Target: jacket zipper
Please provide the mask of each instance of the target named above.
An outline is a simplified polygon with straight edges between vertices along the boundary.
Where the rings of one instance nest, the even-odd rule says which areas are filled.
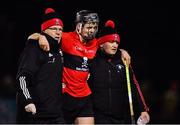
[[[111,85],[112,80],[111,77],[111,70],[109,68],[109,114],[111,114],[111,108],[112,104],[111,101],[112,103],[111,92],[112,94]]]

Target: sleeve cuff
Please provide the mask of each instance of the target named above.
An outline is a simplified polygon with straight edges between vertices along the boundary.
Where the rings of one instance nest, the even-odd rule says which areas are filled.
[[[32,99],[28,99],[26,100],[25,101],[25,106],[31,103],[33,103],[33,100]]]

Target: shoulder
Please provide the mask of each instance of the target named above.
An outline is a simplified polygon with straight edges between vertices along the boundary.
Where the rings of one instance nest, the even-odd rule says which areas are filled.
[[[29,39],[26,44],[27,46],[31,46],[35,48],[38,48],[39,46],[38,40]]]
[[[63,31],[62,38],[62,42],[61,40],[63,46],[64,45],[69,45],[73,43],[75,39],[75,33],[73,32],[66,32],[64,33]],[[67,41],[68,41],[68,42],[67,43]]]
[[[76,34],[73,32],[63,32],[62,34],[62,38],[68,38],[74,36]]]
[[[40,50],[40,48],[37,40],[30,39],[26,42],[25,49],[27,51],[35,51],[33,52]]]

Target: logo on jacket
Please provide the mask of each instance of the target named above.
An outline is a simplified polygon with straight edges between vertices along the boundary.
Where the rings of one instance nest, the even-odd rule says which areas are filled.
[[[49,56],[49,60],[48,63],[54,63],[55,61],[55,57],[53,57],[53,54],[49,53],[48,56]]]
[[[49,57],[52,57],[54,55],[50,53],[49,52]]]
[[[124,68],[124,66],[120,64],[117,64],[116,66],[118,70],[122,70],[120,69]]]

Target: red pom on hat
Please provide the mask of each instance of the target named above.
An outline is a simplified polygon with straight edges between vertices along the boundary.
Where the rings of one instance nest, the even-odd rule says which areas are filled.
[[[112,20],[108,20],[105,24],[106,27],[110,27],[114,29],[115,28],[115,24]]]
[[[52,8],[47,8],[45,11],[44,15],[42,16],[41,31],[43,31],[50,27],[54,25],[58,25],[63,27],[63,23],[61,19],[60,18],[59,14],[55,12],[56,11]]]
[[[55,10],[51,8],[47,8],[45,11],[45,14],[51,13],[56,11]]]
[[[99,45],[105,43],[106,42],[115,41],[119,43],[120,43],[120,37],[117,32],[115,28],[115,24],[114,21],[110,20],[109,20],[105,23],[105,27],[101,29],[100,33],[99,31],[99,36],[98,41]]]

